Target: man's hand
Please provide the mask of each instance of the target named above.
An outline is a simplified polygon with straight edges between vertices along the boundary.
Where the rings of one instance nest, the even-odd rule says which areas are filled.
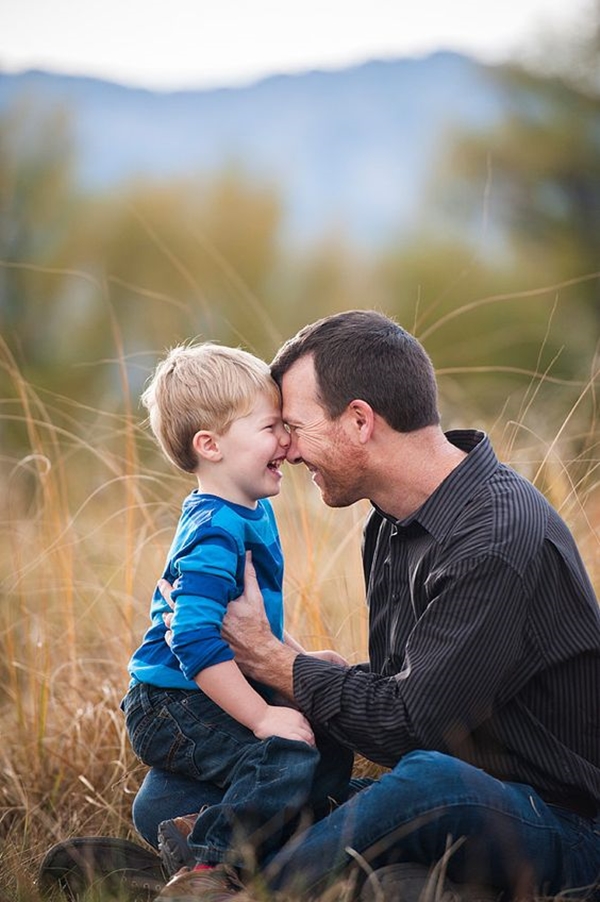
[[[297,653],[282,643],[273,635],[265,613],[263,600],[249,551],[246,556],[245,581],[243,595],[229,603],[222,625],[221,635],[233,650],[236,663],[245,674],[275,689],[288,699],[293,700],[293,662]],[[175,606],[171,599],[172,586],[164,578],[157,583],[160,592],[173,610]],[[165,642],[170,645],[173,637],[170,627],[173,613],[162,615],[166,626]]]
[[[229,603],[226,614],[222,623],[221,635],[234,651],[236,662],[246,672],[246,665],[251,665],[254,657],[253,653],[256,649],[277,641],[273,635],[265,612],[263,599],[249,551],[246,555],[246,562],[244,582],[244,593],[238,598]]]
[[[244,593],[237,599],[230,602],[222,626],[221,635],[233,650],[236,662],[245,675],[253,678],[276,689],[289,699],[293,699],[293,664],[297,653],[281,642],[273,635],[265,613],[263,600],[249,551],[246,558]]]
[[[350,667],[350,662],[334,650],[329,649],[310,652],[306,652],[307,655],[342,667]]]
[[[168,613],[162,615],[167,630],[165,634],[165,640],[169,647],[171,647],[173,636],[171,625],[175,604],[171,598],[171,594],[174,588],[166,579],[162,578],[158,581],[157,586],[161,594],[172,610]]]

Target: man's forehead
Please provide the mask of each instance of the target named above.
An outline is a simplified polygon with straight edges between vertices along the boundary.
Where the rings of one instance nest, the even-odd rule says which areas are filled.
[[[286,420],[301,416],[306,410],[307,405],[316,403],[316,383],[312,358],[304,357],[294,363],[282,377],[281,388],[283,416]]]
[[[285,421],[290,420],[299,416],[303,406],[296,390],[292,387],[286,387],[284,382],[282,385],[282,416]]]

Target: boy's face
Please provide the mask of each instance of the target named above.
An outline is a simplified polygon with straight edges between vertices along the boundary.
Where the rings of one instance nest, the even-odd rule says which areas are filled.
[[[259,394],[252,410],[245,416],[235,419],[225,434],[219,436],[217,440],[222,457],[214,469],[220,488],[219,492],[209,489],[236,503],[253,508],[258,499],[273,496],[279,493],[282,476],[280,468],[285,459],[290,437],[282,421],[280,406],[275,404],[267,394]]]

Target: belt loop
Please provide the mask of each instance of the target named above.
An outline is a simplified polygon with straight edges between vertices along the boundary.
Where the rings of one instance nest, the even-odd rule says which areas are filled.
[[[145,714],[149,714],[153,713],[154,707],[152,699],[152,687],[144,682],[138,685],[139,702]]]

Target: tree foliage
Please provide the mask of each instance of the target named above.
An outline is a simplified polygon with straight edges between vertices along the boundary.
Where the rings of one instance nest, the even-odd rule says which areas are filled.
[[[92,408],[117,409],[134,404],[156,356],[176,342],[197,336],[245,346],[269,359],[282,341],[309,320],[338,310],[361,306],[383,308],[423,339],[440,372],[448,418],[469,420],[471,410],[492,421],[508,408],[516,415],[533,393],[560,391],[567,406],[591,377],[600,317],[597,238],[600,233],[600,115],[598,95],[561,81],[507,67],[497,73],[512,104],[507,118],[485,133],[455,136],[423,207],[424,227],[366,256],[334,233],[319,245],[298,250],[284,244],[281,198],[268,182],[258,183],[240,170],[226,169],[217,177],[127,183],[103,194],[83,196],[75,187],[76,150],[66,114],[47,116],[29,105],[13,111],[0,122],[0,311],[2,335],[24,376],[43,391],[82,399]],[[3,398],[12,395],[5,368]]]

